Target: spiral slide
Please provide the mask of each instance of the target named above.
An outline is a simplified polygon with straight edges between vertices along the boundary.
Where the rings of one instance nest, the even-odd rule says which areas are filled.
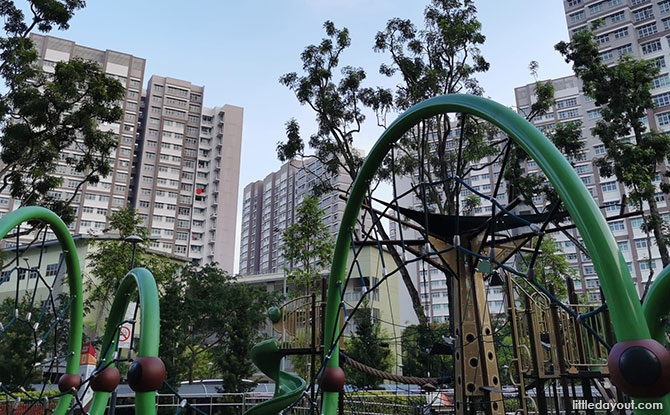
[[[259,343],[252,348],[250,352],[251,359],[259,370],[275,381],[275,389],[274,396],[270,399],[254,406],[245,412],[245,415],[273,415],[277,414],[291,405],[301,397],[306,387],[306,381],[296,375],[280,370],[280,363],[283,356],[280,351],[279,343],[274,339],[269,339]]]

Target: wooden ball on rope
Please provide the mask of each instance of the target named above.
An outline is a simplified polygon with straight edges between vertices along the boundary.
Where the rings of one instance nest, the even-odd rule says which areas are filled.
[[[343,388],[345,384],[346,378],[344,371],[341,367],[327,367],[324,372],[323,376],[321,380],[321,387],[323,391],[328,392],[340,392]]]
[[[81,376],[78,374],[65,374],[60,377],[58,384],[58,388],[61,393],[74,392],[81,384]]]
[[[119,370],[115,367],[108,367],[96,373],[91,380],[90,385],[92,390],[98,392],[112,392],[116,389],[120,382],[120,375]]]
[[[127,379],[130,387],[136,392],[144,392],[155,391],[160,389],[166,377],[166,371],[165,366],[161,359],[157,357],[140,357],[133,362],[128,371]]]

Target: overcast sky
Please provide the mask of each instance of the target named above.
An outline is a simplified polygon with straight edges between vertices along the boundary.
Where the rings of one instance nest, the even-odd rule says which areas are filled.
[[[368,73],[365,86],[392,85],[377,72],[380,63],[387,61],[387,57],[372,50],[374,36],[391,17],[410,18],[419,26],[427,0],[260,0],[238,1],[225,0],[173,1],[89,0],[87,8],[76,13],[68,31],[51,33],[90,47],[120,51],[147,59],[145,82],[153,74],[183,79],[205,87],[205,104],[209,106],[231,104],[244,107],[244,125],[241,163],[240,188],[263,177],[280,166],[274,150],[277,142],[284,138],[284,123],[291,118],[299,119],[305,138],[315,129],[313,115],[308,108],[301,107],[292,93],[277,81],[282,74],[301,69],[300,53],[306,45],[319,42],[325,35],[322,27],[325,20],[331,20],[339,27],[348,27],[353,45],[342,55],[341,64],[362,67]],[[478,77],[486,95],[505,105],[514,106],[513,88],[533,82],[528,70],[528,63],[533,59],[540,63],[539,75],[544,79],[569,75],[571,70],[553,48],[554,43],[568,38],[562,0],[475,0],[486,41],[481,52],[491,65],[489,72]],[[370,118],[356,146],[368,150],[381,132]]]

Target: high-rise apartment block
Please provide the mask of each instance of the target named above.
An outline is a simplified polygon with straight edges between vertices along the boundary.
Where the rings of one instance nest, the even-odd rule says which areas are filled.
[[[152,75],[143,99],[143,111],[134,183],[134,202],[154,238],[153,247],[159,250],[188,257],[198,264],[216,261],[225,270],[233,272],[234,241],[237,197],[238,191],[242,119],[242,108],[228,105],[214,108],[203,107],[204,86],[193,86],[190,82]]]
[[[670,0],[659,1],[643,0],[607,0],[603,1],[569,0],[564,2],[567,23],[570,37],[583,28],[592,28],[592,22],[600,21],[600,25],[593,31],[598,40],[601,60],[608,64],[615,64],[621,55],[628,54],[637,59],[654,60],[661,71],[652,84],[652,94],[655,107],[643,120],[649,128],[664,131],[670,130],[670,78],[666,62],[670,57]],[[658,249],[654,243],[649,246],[646,233],[641,230],[642,218],[638,216],[627,218],[617,218],[623,211],[621,205],[627,190],[612,177],[601,177],[592,160],[605,155],[605,147],[599,139],[591,134],[591,130],[602,116],[593,99],[583,94],[581,81],[573,75],[562,78],[551,80],[555,88],[555,106],[549,113],[531,120],[541,130],[550,129],[560,122],[581,121],[585,144],[583,154],[576,160],[572,160],[576,171],[598,204],[603,207],[603,215],[607,216],[610,228],[618,242],[632,276],[641,295],[651,270],[657,274],[662,266]],[[580,253],[572,241],[559,236],[558,241],[572,267],[583,277],[585,291],[594,299],[599,298],[599,283],[592,263],[589,257]],[[534,100],[534,83],[515,89],[516,102],[519,112],[526,113]],[[668,180],[660,173],[666,167],[660,166],[656,181],[658,188],[656,199],[659,210],[666,221],[670,221],[670,210],[664,193],[660,191],[660,183]],[[537,166],[530,162],[526,169],[530,173],[537,171]],[[625,212],[630,212],[633,206],[625,206]]]
[[[342,173],[332,177],[325,173],[325,167],[317,159],[310,159],[303,162],[291,161],[284,164],[278,171],[271,173],[263,180],[250,183],[243,190],[243,202],[242,225],[239,271],[242,275],[276,272],[286,265],[281,253],[281,238],[283,231],[295,220],[295,211],[305,196],[311,193],[313,188],[323,180],[329,181],[330,185],[340,190],[328,192],[320,196],[320,207],[324,212],[324,223],[330,230],[334,238],[336,237],[345,202],[339,195],[350,187],[351,181],[348,175]]]
[[[145,60],[128,54],[109,50],[103,51],[78,45],[71,41],[37,34],[31,34],[31,39],[39,55],[37,65],[47,73],[53,73],[58,62],[67,61],[75,57],[96,62],[110,76],[114,77],[126,87],[126,94],[122,103],[123,117],[119,122],[99,125],[100,129],[118,134],[119,141],[113,163],[113,174],[100,180],[97,184],[88,183],[83,185],[80,195],[75,198],[73,205],[76,211],[76,221],[71,224],[71,229],[74,234],[84,234],[90,231],[100,231],[105,228],[108,215],[114,210],[126,206],[131,197],[131,180],[134,149],[136,145],[142,88],[144,78]],[[53,191],[52,195],[59,199],[67,200],[72,197],[74,190],[83,178],[83,174],[77,172],[62,162],[57,167],[57,171],[63,178],[62,187]],[[11,199],[8,195],[1,195],[0,200],[0,215],[19,207],[20,201]],[[62,158],[75,157],[82,153],[76,148],[68,148],[62,152]]]
[[[69,226],[74,234],[99,233],[106,227],[109,214],[125,206],[136,206],[150,231],[154,249],[188,259],[197,264],[217,262],[221,268],[233,273],[243,110],[231,105],[209,108],[204,106],[204,88],[182,80],[157,76],[151,76],[147,89],[143,89],[145,60],[124,53],[91,49],[63,39],[32,34],[31,38],[39,54],[38,64],[46,72],[53,72],[56,63],[76,57],[97,62],[106,73],[120,81],[126,88],[126,95],[122,103],[123,117],[118,123],[102,124],[98,127],[119,135],[112,173],[95,184],[86,183],[73,203],[78,218]],[[83,177],[62,163],[56,170],[63,176],[63,187],[54,191],[56,197],[68,199]],[[0,215],[17,208],[20,202],[0,195]],[[66,149],[62,157],[77,156],[77,149]]]

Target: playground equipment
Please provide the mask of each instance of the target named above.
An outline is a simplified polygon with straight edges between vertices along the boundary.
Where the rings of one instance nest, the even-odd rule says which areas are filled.
[[[110,393],[115,390],[120,378],[116,365],[121,361],[117,354],[121,326],[126,323],[125,316],[132,295],[136,292],[141,325],[136,359],[131,363],[127,376],[129,384],[136,393],[135,404],[136,414],[156,414],[156,390],[162,387],[165,376],[165,367],[157,355],[159,346],[159,308],[157,288],[151,272],[142,268],[134,268],[123,278],[113,301],[106,326],[98,366],[90,376],[82,378],[79,373],[82,344],[83,302],[81,270],[75,243],[61,219],[51,211],[38,207],[24,207],[8,214],[0,220],[0,240],[14,229],[16,237],[16,254],[10,261],[0,280],[0,285],[14,280],[16,284],[14,296],[14,312],[9,321],[2,321],[0,327],[0,343],[21,327],[31,332],[34,342],[32,348],[36,359],[30,373],[13,390],[0,383],[0,396],[5,397],[0,407],[4,414],[28,414],[35,408],[43,407],[45,413],[52,412],[56,415],[63,415],[75,408],[93,415],[103,415],[108,404]],[[32,227],[38,222],[44,225],[38,263],[22,265],[19,247],[21,224],[30,222]],[[40,272],[48,226],[62,248],[61,261],[55,274],[47,277]],[[58,390],[55,395],[47,393],[45,380],[64,369],[64,373],[58,380]],[[41,390],[31,391],[26,383],[39,370]],[[89,389],[94,390],[90,408],[84,406],[81,399]],[[67,292],[59,292],[64,272],[60,271],[64,264],[67,270]],[[21,308],[22,292],[30,298],[30,308],[26,311]],[[41,299],[36,295],[39,289],[47,292],[46,298]],[[39,309],[39,313],[32,313],[33,309]]]
[[[426,264],[447,274],[454,343],[454,375],[452,380],[454,413],[505,414],[505,403],[515,399],[518,413],[574,413],[569,399],[593,399],[592,387],[604,398],[621,402],[629,396],[639,403],[661,403],[664,409],[636,409],[635,414],[670,413],[670,354],[663,346],[663,318],[670,310],[670,303],[663,298],[668,291],[670,269],[662,270],[641,305],[625,261],[603,215],[570,163],[538,129],[508,108],[481,97],[462,95],[445,95],[427,100],[407,110],[387,128],[366,158],[351,188],[339,231],[329,280],[323,334],[322,369],[308,388],[321,383],[321,413],[335,415],[343,392],[335,378],[342,359],[339,351],[344,329],[364,298],[348,310],[342,297],[350,278],[355,278],[355,265],[346,266],[351,251],[355,262],[359,246],[375,244],[382,250],[395,250],[394,264],[386,264],[378,283],[366,290],[372,292],[388,278],[406,271],[416,263]],[[604,298],[603,304],[580,302],[569,278],[569,299],[565,303],[535,279],[535,267],[544,235],[560,231],[571,237],[592,260]],[[451,152],[456,173],[446,177],[426,177],[426,158],[437,150],[428,136],[419,136],[415,179],[407,192],[398,191],[394,163],[405,135],[414,127],[437,115],[459,113],[461,135],[454,134]],[[513,147],[523,150],[540,169],[561,200],[548,206],[548,210],[523,213],[514,210],[523,203],[517,198],[502,206],[498,199],[503,173]],[[467,120],[476,118],[496,126],[507,137],[491,141],[491,147],[500,150],[498,155],[485,154],[480,163],[497,166],[492,194],[480,192],[468,179],[476,168],[466,169],[462,156],[464,144],[463,133]],[[516,391],[502,387],[497,334],[487,300],[487,289],[496,278],[503,283],[514,357],[505,370]],[[456,208],[439,215],[427,195],[437,185],[452,185]],[[375,177],[382,166],[391,173],[393,197],[386,203],[373,196]],[[459,197],[462,191],[486,201],[490,214],[485,216],[465,216]],[[571,218],[580,240],[556,223]],[[394,224],[394,238],[389,238],[382,219]],[[368,229],[360,215],[368,215]],[[403,232],[419,238],[404,238]],[[612,389],[609,377],[618,386]]]

